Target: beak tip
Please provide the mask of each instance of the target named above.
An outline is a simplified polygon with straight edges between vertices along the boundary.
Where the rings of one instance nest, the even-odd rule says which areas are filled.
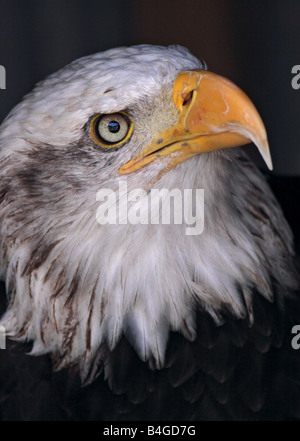
[[[273,169],[273,165],[270,150],[268,140],[267,138],[262,139],[264,140],[259,139],[259,141],[256,137],[256,139],[252,139],[252,140],[257,147],[265,163],[270,171],[274,170]]]

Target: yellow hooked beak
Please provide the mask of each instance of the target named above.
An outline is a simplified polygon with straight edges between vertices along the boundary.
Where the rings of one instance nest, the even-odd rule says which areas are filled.
[[[175,81],[173,89],[173,101],[179,113],[179,119],[177,124],[159,135],[143,152],[119,168],[119,174],[128,174],[136,171],[155,160],[166,156],[170,158],[166,167],[166,171],[187,159],[197,154],[221,149],[239,146],[253,142],[258,148],[269,169],[273,169],[265,127],[254,105],[244,92],[233,83],[225,78],[210,72],[202,70],[180,72]]]

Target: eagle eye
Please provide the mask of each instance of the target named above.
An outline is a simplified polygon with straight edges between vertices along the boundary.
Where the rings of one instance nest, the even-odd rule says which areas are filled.
[[[91,125],[91,134],[95,142],[99,145],[105,148],[112,148],[117,147],[129,140],[132,134],[134,126],[133,122],[128,115],[123,112],[108,114],[99,114],[95,116],[92,120]]]

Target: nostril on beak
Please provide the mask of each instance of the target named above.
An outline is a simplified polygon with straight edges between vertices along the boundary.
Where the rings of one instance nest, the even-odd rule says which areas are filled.
[[[189,92],[185,95],[182,95],[183,99],[183,103],[182,104],[183,107],[190,106],[188,105],[192,102],[194,91],[195,90],[193,90]]]

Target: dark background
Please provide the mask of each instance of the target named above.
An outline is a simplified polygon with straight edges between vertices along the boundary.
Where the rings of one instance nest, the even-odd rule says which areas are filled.
[[[298,146],[300,138],[300,91],[293,90],[291,86],[292,75],[291,70],[293,66],[300,63],[300,0],[294,0],[109,0],[0,0],[0,64],[5,66],[7,74],[7,90],[0,90],[0,122],[11,108],[18,103],[24,94],[30,91],[35,83],[76,58],[116,46],[146,43],[166,45],[176,43],[182,44],[207,62],[209,69],[226,76],[237,83],[251,97],[262,116],[267,129],[276,175],[300,175],[300,150]],[[255,159],[262,165],[256,150],[248,147]]]

